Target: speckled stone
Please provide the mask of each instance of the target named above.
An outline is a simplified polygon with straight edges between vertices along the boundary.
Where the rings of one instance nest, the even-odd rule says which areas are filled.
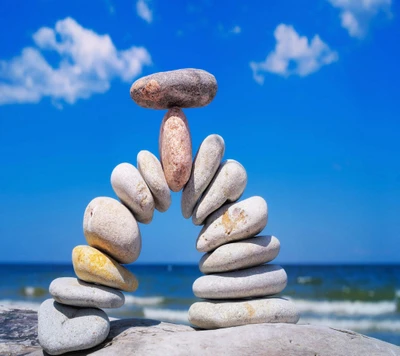
[[[199,263],[199,267],[201,272],[206,274],[211,273],[232,271],[260,265],[272,261],[279,254],[280,246],[279,240],[273,236],[259,236],[236,242],[226,244],[219,247],[211,253],[204,254]]]
[[[192,214],[195,206],[201,196],[213,178],[220,165],[225,149],[225,144],[223,138],[215,134],[207,136],[201,144],[199,149],[195,157],[191,173],[189,180],[185,186],[182,193],[181,205],[182,213],[185,218],[189,218]]]
[[[193,284],[193,291],[196,296],[200,298],[213,299],[235,299],[253,297],[259,297],[277,294],[281,292],[286,287],[287,281],[287,274],[281,266],[270,264],[263,265],[236,271],[207,275],[199,277]]]
[[[188,317],[190,323],[199,328],[208,329],[225,328],[250,324],[269,323],[287,323],[296,324],[300,318],[293,302],[282,298],[270,297],[250,300],[230,301],[203,301],[192,304],[189,310]]]
[[[227,202],[233,202],[240,198],[247,184],[247,175],[243,166],[238,162],[234,160],[227,160],[221,164],[216,173],[212,181],[204,193],[201,199],[194,208],[192,219],[193,224],[198,225],[202,225],[208,216]]]
[[[156,209],[161,212],[165,212],[170,207],[171,203],[171,197],[170,190],[166,181],[162,167],[160,162],[155,155],[148,151],[143,150],[138,153],[137,158],[137,165],[138,169],[148,186],[153,196],[154,201]]]
[[[215,96],[217,91],[217,83],[215,77],[206,71],[198,69],[180,69],[178,70],[157,73],[143,77],[134,82],[130,90],[131,98],[140,106],[145,108],[160,109],[168,109],[173,107],[188,108],[192,108],[201,107],[209,104]]]
[[[98,250],[89,246],[80,245],[74,248],[72,254],[72,260],[75,273],[81,280],[91,283],[95,283],[106,286],[126,291],[134,291],[138,288],[138,283],[136,278],[133,274],[110,257]]]
[[[167,183],[170,189],[175,192],[180,191],[189,179],[191,173],[192,163],[192,146],[190,132],[187,120],[182,110],[178,108],[171,108],[166,114],[163,119],[160,130],[159,141],[159,148],[162,166]]]
[[[138,225],[132,213],[122,204],[114,199],[106,197],[99,197],[92,200],[87,207],[84,214],[83,225],[84,234],[89,245],[106,253],[121,263],[132,263],[138,258],[141,250],[141,237]]]
[[[124,305],[125,298],[123,293],[115,289],[103,286],[96,285],[82,281],[76,278],[68,277],[62,277],[54,280],[50,283],[49,291],[53,298],[58,302],[66,305],[70,305],[80,307],[109,308],[118,308]]]
[[[88,349],[97,345],[104,341],[108,335],[110,328],[110,323],[106,313],[100,309],[94,308],[82,308],[69,306],[58,303],[52,299],[48,299],[41,304],[38,313],[38,333],[39,343],[46,352],[51,355],[59,355],[68,352]]]
[[[117,166],[114,169],[111,176],[111,184],[116,194],[124,205],[125,204],[131,211],[134,215],[137,221],[147,224],[150,223],[153,217],[154,209],[154,199],[146,183],[138,170],[132,165],[128,163],[122,163]]]
[[[248,238],[253,237],[262,231],[267,224],[268,216],[267,204],[264,199],[258,196],[254,196],[245,200],[223,206],[208,217],[205,224],[198,237],[196,245],[197,250],[201,252],[209,252],[222,245],[231,242]]]

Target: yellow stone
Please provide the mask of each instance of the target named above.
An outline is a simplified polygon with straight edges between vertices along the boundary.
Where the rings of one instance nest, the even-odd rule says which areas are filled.
[[[138,288],[138,282],[135,276],[129,271],[109,256],[90,246],[81,245],[75,247],[72,252],[72,260],[75,273],[79,279],[89,282],[111,287],[129,292],[134,291]]]

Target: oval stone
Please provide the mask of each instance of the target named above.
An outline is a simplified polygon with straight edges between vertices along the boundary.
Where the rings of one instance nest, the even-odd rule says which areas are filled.
[[[151,222],[154,212],[154,199],[146,183],[138,170],[132,165],[128,163],[122,163],[117,166],[114,169],[111,176],[111,184],[116,194],[124,205],[128,207],[134,215],[137,221],[147,224]]]
[[[51,355],[59,355],[68,352],[89,349],[101,343],[107,338],[110,328],[110,323],[107,314],[100,309],[94,308],[84,308],[69,306],[58,303],[52,299],[48,299],[41,304],[38,313],[38,335],[39,343],[46,352]]]
[[[84,214],[83,225],[84,234],[89,245],[106,253],[121,263],[132,263],[138,258],[141,250],[141,237],[138,225],[132,213],[122,204],[114,199],[106,197],[99,197],[92,200],[87,207]]]
[[[207,329],[225,328],[243,325],[263,323],[290,323],[295,324],[299,321],[299,316],[294,303],[288,300],[281,298],[271,297],[273,298],[262,298],[249,300],[216,302],[210,301],[203,301],[192,304],[189,310],[188,315],[189,322],[198,328]]]
[[[70,305],[80,307],[109,308],[118,308],[124,305],[125,298],[123,293],[115,289],[103,286],[96,285],[82,281],[76,278],[68,277],[62,277],[54,280],[50,283],[49,291],[53,298],[58,302],[66,305]]]
[[[171,197],[170,190],[166,181],[162,167],[160,162],[155,155],[148,151],[143,150],[138,153],[137,158],[137,165],[138,169],[148,186],[153,196],[154,201],[156,209],[161,212],[165,212],[169,208],[171,204]]]
[[[202,276],[195,280],[193,287],[193,292],[198,298],[213,299],[234,299],[265,296],[272,295],[279,293],[286,287],[287,281],[287,276],[285,270],[279,265],[268,264],[241,270]]]
[[[263,230],[267,223],[268,217],[268,213],[267,204],[264,199],[258,196],[254,196],[245,200],[223,206],[208,217],[205,224],[200,233],[197,239],[196,247],[199,252],[209,252],[222,245],[231,242],[244,239],[255,236]]]
[[[222,206],[225,202],[233,202],[240,198],[247,184],[247,175],[243,166],[238,162],[234,160],[227,160],[221,164],[216,173],[211,183],[194,209],[192,220],[193,224],[198,225],[203,224],[208,215],[209,215]]]
[[[232,271],[260,265],[272,261],[279,254],[280,246],[279,240],[273,236],[258,236],[256,237],[236,242],[226,244],[219,247],[211,253],[204,254],[199,263],[200,271],[205,274],[211,273]]]
[[[140,78],[132,84],[130,91],[131,98],[140,106],[145,108],[160,109],[168,109],[173,107],[188,108],[192,108],[201,107],[209,104],[215,97],[217,90],[217,83],[215,77],[204,70],[188,68],[190,69],[182,69],[171,71],[155,73],[151,75]]]
[[[175,192],[180,191],[189,179],[191,173],[192,161],[192,146],[190,132],[187,120],[181,109],[177,108],[171,108],[166,114],[163,119],[160,130],[159,141],[159,148],[162,166],[167,183],[170,189]]]
[[[138,283],[136,278],[133,274],[110,257],[95,248],[88,246],[81,245],[74,248],[72,254],[72,260],[75,273],[79,279],[88,282],[95,283],[106,286],[126,291],[134,291],[138,288]]]
[[[182,193],[181,205],[182,213],[185,218],[189,218],[192,214],[195,206],[197,202],[213,178],[221,162],[225,149],[225,144],[223,138],[215,134],[210,135],[202,142],[193,162],[191,174],[189,180],[185,186]]]

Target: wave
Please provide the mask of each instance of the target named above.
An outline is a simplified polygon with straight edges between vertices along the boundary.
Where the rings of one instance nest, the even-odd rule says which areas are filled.
[[[187,323],[188,321],[188,311],[186,310],[180,310],[164,309],[148,308],[144,308],[143,311],[144,317],[147,318],[159,320],[178,321]]]
[[[35,302],[31,302],[16,300],[0,300],[0,310],[11,309],[22,309],[38,311],[39,307],[40,307],[41,303]]]
[[[165,300],[165,298],[160,296],[148,297],[138,297],[130,295],[125,295],[125,303],[127,304],[143,306],[148,305],[155,305],[162,304]]]
[[[321,285],[322,283],[322,279],[314,277],[308,276],[298,276],[296,280],[298,284],[311,285]]]

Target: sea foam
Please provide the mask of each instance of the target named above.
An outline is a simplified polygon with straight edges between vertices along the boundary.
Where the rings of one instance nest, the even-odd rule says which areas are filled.
[[[148,308],[144,308],[143,311],[145,317],[150,319],[174,321],[184,322],[187,323],[188,321],[188,311],[186,310],[180,310],[164,309]]]
[[[161,304],[164,302],[165,298],[160,296],[148,297],[138,297],[130,295],[125,295],[125,303],[131,305],[137,305],[141,306],[150,305],[156,305]]]

